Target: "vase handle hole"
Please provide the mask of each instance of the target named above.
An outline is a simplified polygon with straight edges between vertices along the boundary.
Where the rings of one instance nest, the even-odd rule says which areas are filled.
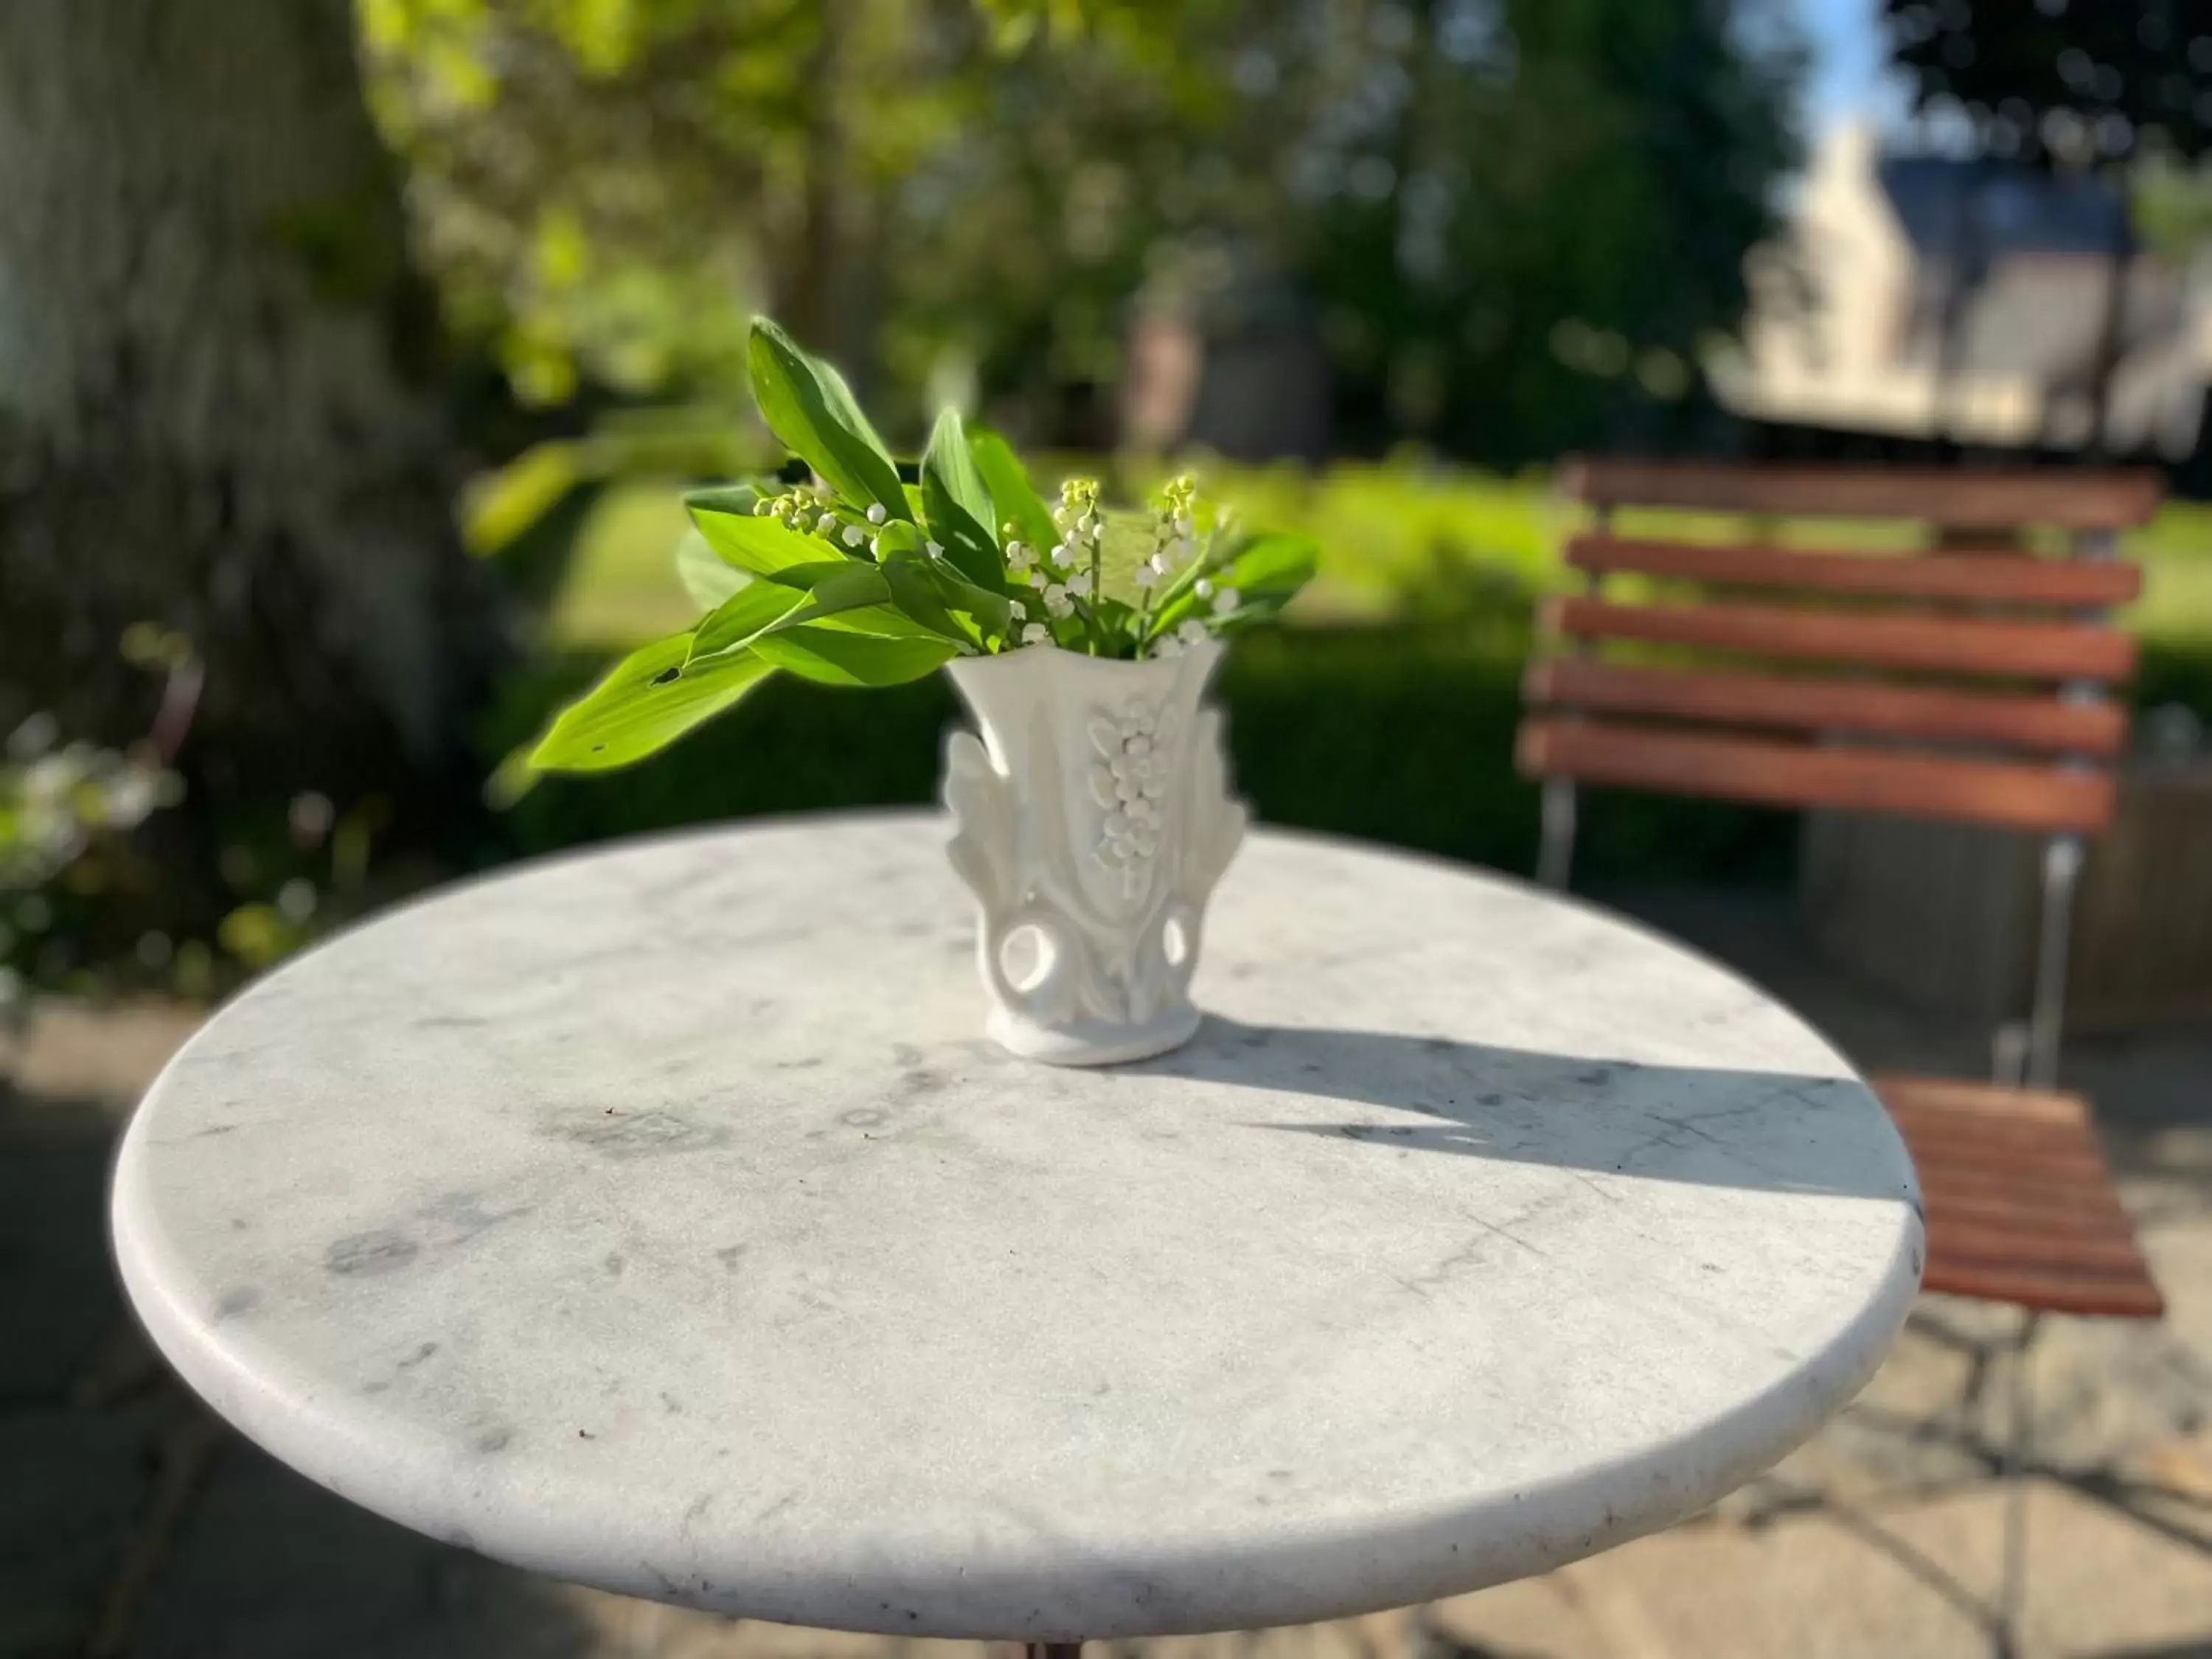
[[[999,945],[999,965],[1009,985],[1018,994],[1028,994],[1041,987],[1053,972],[1057,953],[1054,940],[1045,929],[1034,922],[1025,922],[1008,931]]]
[[[1188,961],[1192,952],[1189,930],[1181,916],[1171,916],[1164,924],[1161,940],[1163,954],[1168,964],[1173,969],[1181,969]]]

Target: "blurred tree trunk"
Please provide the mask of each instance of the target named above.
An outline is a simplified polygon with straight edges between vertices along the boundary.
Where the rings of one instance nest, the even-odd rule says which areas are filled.
[[[74,734],[119,742],[143,729],[154,689],[121,662],[117,644],[128,624],[150,620],[185,634],[207,665],[206,694],[185,760],[204,801],[316,787],[343,803],[369,791],[406,796],[465,776],[466,727],[494,644],[487,597],[456,541],[433,303],[409,268],[397,181],[363,104],[349,0],[3,0],[0,21],[0,720],[46,707]]]

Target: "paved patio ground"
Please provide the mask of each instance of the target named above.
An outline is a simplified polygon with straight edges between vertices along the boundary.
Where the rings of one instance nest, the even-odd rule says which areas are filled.
[[[107,1149],[137,1090],[192,1024],[189,1012],[149,1005],[98,1012],[62,1005],[43,1010],[26,1037],[0,1040],[0,1659],[983,1659],[963,1644],[886,1641],[729,1621],[561,1586],[411,1535],[294,1477],[210,1419],[165,1374],[131,1328],[106,1261],[100,1211]],[[1929,1298],[1868,1394],[1802,1452],[1695,1522],[1533,1581],[1397,1613],[1300,1629],[1120,1645],[1119,1659],[1942,1659],[1987,1652],[2006,1495],[1994,1438],[1955,1408],[1975,1344],[2003,1336],[2010,1313]],[[2067,1079],[2099,1100],[2112,1157],[2174,1312],[2161,1327],[2055,1321],[2037,1352],[2035,1456],[2028,1477],[2028,1653],[2123,1659],[2212,1659],[2212,1030],[2075,1042]],[[1784,904],[1768,897],[1688,894],[1645,896],[1632,907],[1773,987],[1866,1064],[1984,1072],[1984,1036],[1913,1017],[1820,970],[1798,946]]]

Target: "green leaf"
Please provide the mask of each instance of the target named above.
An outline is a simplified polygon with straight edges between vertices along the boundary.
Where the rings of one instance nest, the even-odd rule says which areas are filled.
[[[1255,536],[1224,561],[1216,576],[1216,585],[1235,587],[1247,599],[1271,597],[1289,598],[1307,584],[1316,572],[1318,555],[1316,544],[1309,538],[1271,531]]]
[[[749,573],[790,586],[808,586],[811,583],[792,574],[809,565],[841,561],[836,548],[820,538],[789,529],[775,518],[756,515],[752,507],[758,495],[748,486],[724,486],[687,493],[684,500],[696,528],[714,552],[726,562]]]
[[[928,566],[928,574],[941,602],[955,615],[970,618],[981,639],[1004,638],[1012,625],[1006,596],[968,581],[945,562],[939,562]]]
[[[886,558],[882,567],[896,611],[916,625],[948,638],[961,640],[969,638],[945,605],[925,556],[902,552]]]
[[[853,562],[847,568],[825,576],[813,586],[807,600],[775,625],[779,629],[811,622],[846,611],[889,603],[891,592],[882,571],[875,565]]]
[[[807,625],[890,638],[963,641],[968,638],[925,581],[917,586],[915,574],[931,570],[932,565],[918,550],[920,534],[911,525],[892,524],[883,532],[886,547],[878,566],[885,599],[819,612]],[[828,592],[831,598],[866,597],[878,591],[872,583],[840,583]]]
[[[1199,599],[1194,587],[1200,574],[1209,575],[1216,588],[1234,588],[1241,602],[1231,617],[1250,621],[1275,614],[1313,577],[1317,563],[1317,547],[1310,538],[1282,532],[1266,532],[1240,540],[1223,556],[1193,562],[1169,586],[1152,617],[1147,637],[1162,636],[1210,602]]]
[[[916,620],[892,604],[857,607],[820,618],[806,626],[866,635],[880,638],[945,641],[949,638],[943,631]],[[957,635],[950,636],[957,643]]]
[[[744,644],[755,635],[806,603],[806,594],[775,582],[752,582],[738,591],[701,621],[692,635],[689,660],[696,661]]]
[[[753,319],[747,352],[751,389],[763,417],[776,437],[803,459],[848,501],[860,507],[879,502],[891,517],[907,519],[910,513],[895,466],[884,446],[836,369],[804,352],[774,321],[758,316]]]
[[[923,678],[959,653],[952,641],[936,638],[887,638],[824,625],[801,625],[762,637],[753,649],[761,658],[805,678],[828,684],[866,687],[892,686]]]
[[[747,518],[753,516],[757,503],[768,494],[757,484],[750,482],[732,482],[695,489],[686,492],[684,498],[688,507]]]
[[[581,446],[573,441],[557,441],[538,444],[473,485],[465,494],[462,514],[463,540],[470,553],[481,556],[496,554],[514,544],[564,501],[571,491],[586,480],[580,463]]]
[[[1137,613],[1133,606],[1120,599],[1110,597],[1096,600],[1091,607],[1101,631],[1111,646],[1118,646],[1135,639],[1137,633],[1134,624]],[[1106,654],[1114,655],[1126,654],[1126,649],[1110,648]]]
[[[711,611],[753,580],[749,573],[725,561],[696,528],[688,530],[679,540],[675,562],[678,577],[690,596],[702,611]]]
[[[925,492],[934,481],[940,492],[981,526],[989,527],[993,519],[993,499],[969,447],[961,416],[957,410],[948,406],[939,412],[920,468]]]
[[[1018,459],[1003,438],[988,429],[979,428],[967,434],[971,457],[993,502],[994,515],[1001,521],[1014,524],[1019,539],[1039,550],[1050,548],[1062,538],[1044,501],[1037,495]]]
[[[720,613],[700,624],[692,648],[694,661],[725,651],[750,648],[779,631],[848,611],[887,605],[890,591],[882,572],[872,563],[845,562],[817,581],[810,592],[795,605],[781,605],[770,613],[767,605],[748,606],[742,592],[723,608],[732,614],[725,625]],[[777,590],[761,585],[771,595]]]
[[[773,665],[750,653],[732,653],[701,664],[685,665],[692,636],[679,634],[647,644],[621,661],[596,687],[564,709],[530,756],[529,765],[538,770],[596,771],[627,765],[656,751],[698,724],[732,706],[773,672]]]
[[[970,452],[957,411],[948,407],[939,413],[921,467],[925,515],[933,533],[945,549],[945,556],[967,580],[988,590],[1003,591],[1006,581],[1003,563],[993,530],[993,499]]]

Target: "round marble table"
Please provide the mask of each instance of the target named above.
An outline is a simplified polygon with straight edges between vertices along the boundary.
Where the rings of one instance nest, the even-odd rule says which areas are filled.
[[[114,1174],[113,1231],[123,1277],[149,1331],[183,1376],[243,1432],[330,1489],[428,1534],[560,1577],[761,1619],[854,1630],[1042,1641],[1255,1627],[1402,1605],[1539,1571],[1686,1516],[1780,1456],[1854,1394],[1878,1364],[1917,1289],[1923,1235],[1909,1161],[1877,1103],[1825,1041],[1752,987],[1669,942],[1520,884],[1341,842],[1256,833],[1218,890],[1196,991],[1210,1018],[1186,1049],[1117,1070],[1047,1070],[985,1043],[967,897],[944,864],[940,820],[902,816],[818,818],[652,842],[541,864],[410,905],[302,957],[231,1004],[173,1061],[130,1125]]]

